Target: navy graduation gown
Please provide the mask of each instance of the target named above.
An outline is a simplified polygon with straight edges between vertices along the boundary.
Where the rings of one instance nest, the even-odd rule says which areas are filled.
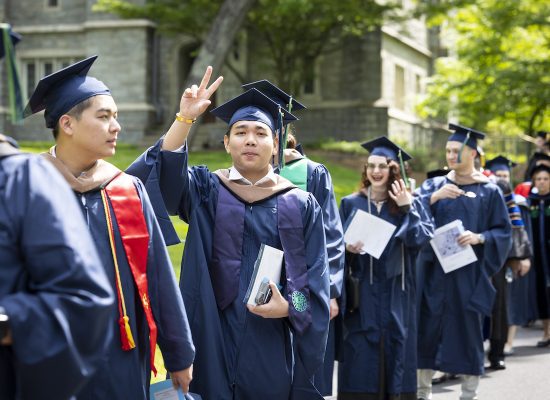
[[[110,316],[110,329],[114,338],[94,377],[78,394],[77,399],[148,399],[151,368],[150,363],[149,330],[145,316],[120,237],[120,233],[114,212],[110,209],[115,237],[115,244],[123,293],[130,324],[136,347],[129,351],[123,351],[121,347],[119,326],[117,322],[119,318],[119,311],[115,307]],[[166,369],[170,371],[179,371],[187,368],[193,363],[194,349],[184,307],[162,234],[143,184],[136,178],[132,178],[142,203],[142,209],[150,238],[148,247],[147,270],[148,288],[151,307],[158,331],[157,342],[162,352]],[[111,252],[105,213],[100,191],[96,189],[81,193],[75,192],[112,287],[115,291],[115,269]]]
[[[521,277],[515,277],[509,286],[508,295],[508,321],[510,325],[523,325],[538,318],[538,310],[536,298],[536,274],[532,258],[531,261],[531,267],[527,274]],[[533,243],[531,220],[529,208],[524,197],[516,194],[513,194],[521,212],[521,217],[524,223],[524,228],[528,235],[530,242]]]
[[[144,179],[151,175],[157,176],[167,210],[171,214],[178,214],[189,226],[183,257],[180,286],[190,323],[197,354],[194,366],[194,376],[190,390],[201,395],[206,400],[260,399],[267,400],[294,399],[298,400],[323,399],[311,384],[312,376],[323,360],[329,321],[329,281],[321,210],[312,195],[299,191],[299,206],[303,223],[312,323],[302,336],[296,333],[290,319],[265,319],[249,312],[243,302],[252,274],[261,243],[282,249],[277,226],[277,196],[246,205],[244,224],[242,257],[237,298],[223,311],[218,308],[214,295],[209,270],[211,262],[214,227],[220,182],[219,178],[204,166],[187,167],[187,148],[182,152],[159,151],[160,141],[135,162],[128,171],[139,171]],[[296,343],[294,353],[292,341]]]
[[[308,192],[312,193],[322,209],[327,250],[327,254],[330,272],[330,298],[340,298],[342,291],[345,248],[343,238],[343,230],[333,188],[331,177],[329,172],[324,165],[318,163],[306,158],[306,172],[307,176],[306,187]],[[314,379],[315,385],[323,396],[332,395],[332,390],[333,370],[335,355],[335,320],[331,320],[325,356],[325,360],[322,367],[316,375]]]
[[[47,161],[35,156],[20,154],[0,158],[0,305],[6,309],[13,338],[12,346],[0,346],[0,399],[68,399],[90,379],[112,340],[112,333],[107,329],[113,309],[113,294],[90,235],[69,186]]]
[[[397,226],[393,236],[379,259],[372,258],[372,284],[370,280],[370,256],[346,253],[346,257],[353,257],[353,273],[360,278],[360,305],[357,311],[345,314],[344,323],[346,331],[343,360],[339,364],[338,392],[378,393],[383,389],[379,387],[380,377],[380,366],[384,364],[385,391],[389,394],[416,393],[416,316],[414,258],[418,248],[429,240],[433,233],[433,225],[421,210],[422,204],[414,199],[410,212],[405,213],[391,214],[386,203],[382,206],[379,214],[375,205],[371,202],[371,213]],[[368,211],[368,198],[360,192],[343,198],[340,207],[342,221],[350,222],[350,217],[355,209]],[[379,358],[383,348],[384,359]],[[403,266],[405,276],[401,275]],[[404,291],[402,286],[404,278]]]
[[[535,272],[536,293],[538,313],[538,318],[543,319],[550,319],[550,194],[542,196],[531,192],[528,199],[530,208],[533,250],[533,265]]]
[[[423,266],[424,278],[422,296],[420,300],[418,337],[418,367],[422,369],[434,369],[457,374],[482,375],[484,360],[482,326],[483,316],[491,315],[495,291],[490,279],[502,266],[507,257],[511,244],[511,226],[506,206],[502,194],[496,185],[489,183],[477,183],[459,186],[462,190],[475,192],[476,198],[461,196],[456,199],[443,199],[430,206],[430,198],[433,193],[447,183],[454,183],[446,177],[437,177],[425,181],[418,192],[426,210],[431,213],[436,228],[458,219],[462,221],[464,229],[477,233],[483,233],[486,239],[485,244],[473,246],[478,261],[445,275],[430,246],[423,247],[419,255],[419,262],[425,261],[429,264]]]

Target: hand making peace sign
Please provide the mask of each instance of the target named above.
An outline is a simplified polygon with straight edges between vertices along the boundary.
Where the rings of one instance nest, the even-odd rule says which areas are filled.
[[[223,80],[223,77],[219,77],[208,87],[207,87],[212,74],[212,67],[208,65],[199,87],[195,84],[185,90],[180,101],[180,115],[186,118],[195,119],[205,111],[211,103],[209,99],[211,96],[217,89]]]

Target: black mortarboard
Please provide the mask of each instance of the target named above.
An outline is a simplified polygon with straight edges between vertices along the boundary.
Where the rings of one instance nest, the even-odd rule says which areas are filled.
[[[449,137],[447,141],[455,141],[460,142],[470,147],[475,150],[477,150],[477,140],[482,140],[485,136],[485,134],[479,131],[474,130],[474,129],[462,126],[457,124],[449,123],[449,129],[454,131]]]
[[[288,111],[293,112],[307,108],[290,95],[285,92],[267,80],[258,81],[242,85],[243,89],[247,90],[253,88],[257,89],[277,103],[282,107]]]
[[[537,165],[532,169],[530,174],[531,178],[537,173],[541,171],[545,171],[549,173],[550,175],[550,166],[544,163],[541,163]]]
[[[83,101],[91,97],[98,95],[111,95],[110,91],[104,83],[92,77],[86,76],[89,70],[96,59],[98,55],[95,55],[64,68],[45,77],[40,80],[25,109],[25,116],[33,114],[42,110],[46,110],[44,115],[47,128],[54,128],[61,116]]]
[[[269,126],[274,133],[281,129],[280,122],[285,125],[298,119],[289,112],[283,109],[275,102],[267,96],[256,89],[251,89],[212,110],[211,113],[224,121],[231,126],[238,121],[257,121],[262,122]]]
[[[500,155],[488,161],[485,164],[485,168],[490,170],[493,172],[504,170],[510,171],[511,169],[517,165],[518,164],[514,162],[506,157]]]
[[[10,28],[8,24],[8,34],[11,40],[11,43],[14,47],[21,39],[21,35],[13,31],[12,32],[11,26]],[[4,57],[5,55],[5,49],[6,43],[4,34],[3,31],[0,37],[0,59]]]
[[[364,148],[369,151],[370,155],[377,155],[386,157],[391,159],[395,161],[400,161],[399,154],[401,154],[401,161],[407,161],[413,158],[400,147],[394,143],[385,136],[382,136],[375,139],[366,142],[361,145]]]
[[[449,170],[447,169],[435,169],[430,171],[429,171],[426,173],[427,179],[436,178],[434,177],[442,176],[446,176],[449,172]]]

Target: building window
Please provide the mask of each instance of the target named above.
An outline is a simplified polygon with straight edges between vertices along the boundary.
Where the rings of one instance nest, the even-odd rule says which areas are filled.
[[[35,89],[38,82],[44,76],[49,75],[58,70],[68,66],[82,58],[62,58],[56,59],[49,58],[45,59],[41,58],[27,58],[21,60],[22,73],[20,75],[22,78],[22,87],[24,87],[27,98],[30,98]]]
[[[59,0],[46,0],[46,8],[55,8],[59,7]]]
[[[415,74],[415,93],[418,94],[422,94],[422,78],[419,74]]]
[[[397,109],[404,110],[405,108],[405,71],[403,67],[397,65],[395,66],[394,99],[394,105]]]

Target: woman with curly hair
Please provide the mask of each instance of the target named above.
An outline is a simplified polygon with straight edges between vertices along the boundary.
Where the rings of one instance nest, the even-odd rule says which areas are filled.
[[[399,165],[411,157],[386,137],[381,137],[362,144],[370,153],[362,174],[359,191],[343,198],[340,207],[341,219],[348,226],[356,210],[363,210],[396,226],[394,233],[378,260],[362,250],[364,242],[346,243],[347,302],[344,313],[344,338],[342,360],[339,365],[338,400],[402,399],[416,399],[416,331],[414,259],[418,249],[430,239],[433,233],[433,227],[429,219],[425,217],[419,202],[413,200],[401,175]]]

